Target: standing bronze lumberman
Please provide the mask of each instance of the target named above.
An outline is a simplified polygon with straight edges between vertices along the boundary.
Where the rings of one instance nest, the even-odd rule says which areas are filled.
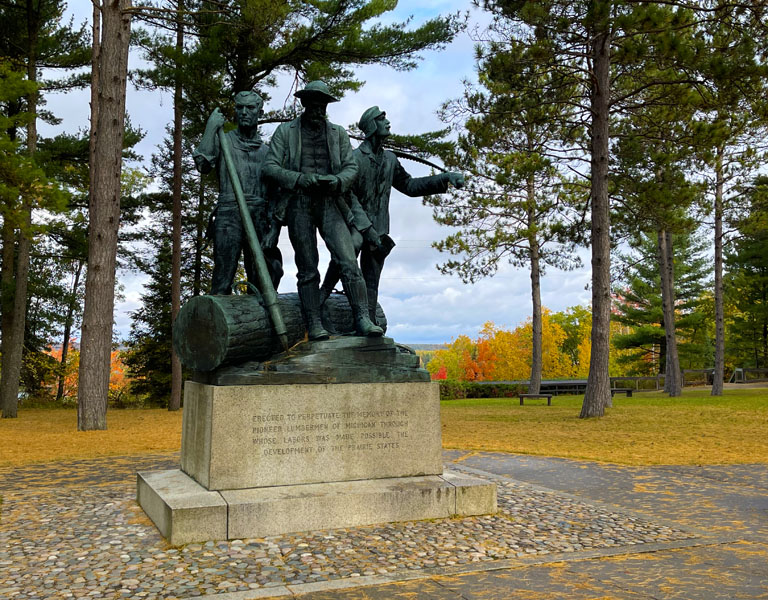
[[[202,139],[193,156],[197,169],[204,175],[216,167],[219,180],[219,198],[213,217],[214,266],[210,293],[214,295],[231,294],[233,282],[241,253],[245,250],[245,267],[248,281],[253,284],[257,283],[256,268],[248,247],[239,207],[236,200],[232,182],[224,164],[218,132],[225,122],[225,117],[217,107],[209,117]],[[258,129],[258,120],[262,112],[263,100],[256,92],[242,91],[235,95],[235,116],[237,128],[224,134],[232,146],[232,157],[251,217],[259,237],[263,242],[263,250],[273,285],[276,290],[283,273],[281,253],[276,245],[275,226],[272,220],[266,197],[266,187],[262,177],[262,170],[268,147],[261,138]]]
[[[357,166],[345,128],[328,122],[326,115],[326,104],[337,101],[323,81],[314,81],[295,93],[304,108],[302,115],[290,122],[281,124],[274,133],[264,165],[264,174],[280,186],[275,216],[278,221],[287,223],[290,239],[294,250],[297,269],[297,287],[310,340],[328,339],[329,335],[322,325],[316,232],[319,231],[334,261],[338,266],[344,289],[354,314],[357,334],[365,336],[381,336],[384,331],[370,320],[365,281],[356,260],[356,253],[349,226],[352,219],[346,196],[357,175]]]
[[[408,196],[415,197],[446,192],[450,183],[459,189],[465,184],[462,173],[450,172],[430,176],[414,178],[402,166],[394,153],[384,149],[383,143],[390,134],[390,125],[385,112],[375,105],[362,113],[358,126],[366,138],[354,152],[358,168],[358,176],[352,187],[353,196],[350,203],[354,216],[353,235],[357,252],[361,253],[360,262],[367,289],[368,306],[371,320],[375,322],[379,283],[384,261],[394,244],[389,236],[389,202],[392,187]],[[339,269],[331,260],[321,288],[321,299],[325,300],[339,280]]]

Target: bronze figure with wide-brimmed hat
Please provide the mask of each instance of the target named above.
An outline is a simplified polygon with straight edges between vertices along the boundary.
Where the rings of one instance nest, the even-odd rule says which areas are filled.
[[[322,98],[326,103],[331,103],[340,101],[336,97],[332,95],[326,83],[319,80],[308,82],[305,88],[294,93],[294,96],[302,100],[305,98]]]
[[[357,262],[351,227],[353,216],[345,198],[357,175],[357,166],[345,128],[328,121],[325,112],[328,103],[337,101],[323,81],[313,81],[295,93],[304,109],[300,117],[279,126],[272,137],[264,168],[264,174],[279,186],[280,206],[275,215],[287,225],[297,267],[297,287],[310,340],[326,339],[329,335],[322,322],[319,283],[317,233],[321,235],[339,271],[340,278],[354,315],[357,334],[365,336],[382,336],[384,331],[370,320],[365,281]]]

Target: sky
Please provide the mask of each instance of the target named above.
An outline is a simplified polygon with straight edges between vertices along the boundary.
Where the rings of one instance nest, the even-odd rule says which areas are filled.
[[[472,284],[465,284],[456,276],[441,275],[436,266],[450,258],[431,247],[432,243],[446,237],[451,231],[432,220],[432,209],[423,205],[420,198],[409,198],[392,189],[391,204],[391,235],[397,245],[388,258],[383,271],[379,299],[389,324],[387,335],[404,344],[448,343],[461,334],[475,338],[485,322],[492,321],[498,326],[513,328],[528,319],[531,313],[530,277],[528,271],[503,264],[496,275]],[[414,27],[431,17],[459,11],[469,13],[469,28],[443,51],[425,52],[415,71],[401,72],[385,67],[364,67],[356,71],[357,78],[365,82],[360,91],[328,106],[328,116],[332,122],[347,126],[354,125],[367,107],[377,105],[386,112],[394,133],[417,134],[445,127],[436,114],[443,101],[462,96],[463,80],[472,80],[476,77],[471,29],[486,25],[489,17],[465,0],[408,0],[387,16],[387,20],[400,22],[412,15]],[[131,90],[129,83],[127,107],[132,123],[145,130],[146,136],[136,148],[147,164],[164,136],[166,128],[172,119],[172,97],[168,92]],[[552,311],[590,302],[589,252],[580,252],[584,268],[568,272],[549,269],[542,280],[542,304]],[[63,130],[71,131],[88,128],[88,91],[50,96],[48,108],[64,119],[62,126],[41,126],[41,134],[47,136]],[[144,275],[123,271],[117,277],[123,286],[122,295],[115,308],[115,323],[118,339],[126,339],[130,331],[130,312],[139,308]],[[286,273],[280,285],[279,293],[295,291],[295,266],[287,231],[283,230],[280,240]],[[78,23],[90,19],[90,3],[72,0],[68,11]],[[414,176],[430,175],[429,168],[405,159],[401,164]],[[274,100],[267,108],[276,108],[290,95],[287,87],[269,92]],[[135,51],[129,59],[129,68],[140,66],[141,58]],[[328,253],[321,252],[321,277],[328,260]],[[267,138],[275,128],[263,127],[262,132]]]

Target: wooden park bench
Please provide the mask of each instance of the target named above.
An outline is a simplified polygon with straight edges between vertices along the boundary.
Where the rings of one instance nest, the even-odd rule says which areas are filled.
[[[524,405],[524,398],[547,398],[547,405],[551,407],[551,402],[552,394],[540,393],[542,394],[520,394],[519,397],[521,406]]]
[[[613,397],[615,393],[623,393],[628,397],[632,397],[633,395],[633,390],[630,388],[612,388],[611,391],[611,396]]]

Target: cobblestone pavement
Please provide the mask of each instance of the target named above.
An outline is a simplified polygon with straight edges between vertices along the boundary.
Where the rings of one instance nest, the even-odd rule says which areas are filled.
[[[630,510],[651,520],[661,518],[700,533],[694,544],[673,548],[648,545],[615,552],[576,553],[526,565],[498,562],[498,567],[471,573],[440,574],[417,581],[404,581],[349,590],[336,589],[296,595],[303,600],[467,600],[642,599],[727,600],[768,598],[768,465],[627,467],[554,458],[452,451],[445,455],[464,467],[522,484],[540,486],[618,511]]]
[[[172,454],[79,461],[0,470],[0,599],[97,598],[190,598],[208,594],[222,600],[299,595],[314,600],[330,598],[614,598],[668,598],[671,573],[689,587],[703,584],[704,574],[719,571],[719,590],[744,588],[746,595],[684,595],[680,598],[768,598],[765,551],[768,507],[768,469],[764,466],[692,469],[676,467],[639,469],[511,455],[446,452],[446,459],[456,468],[497,481],[501,513],[494,516],[401,523],[266,538],[192,544],[176,548],[168,546],[135,502],[135,471],[175,468],[179,455]]]

